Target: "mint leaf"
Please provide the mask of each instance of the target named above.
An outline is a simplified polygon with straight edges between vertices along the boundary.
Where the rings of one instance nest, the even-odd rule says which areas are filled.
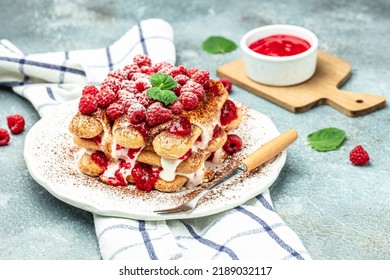
[[[177,87],[177,83],[170,75],[162,73],[155,73],[151,75],[150,80],[153,86],[156,87],[160,88],[162,90],[171,90]]]
[[[307,137],[309,141],[308,144],[316,150],[319,151],[328,151],[335,150],[341,145],[345,138],[345,132],[342,130],[337,128],[332,127],[328,128],[321,129],[315,132],[308,135]]]
[[[177,97],[173,91],[169,90],[161,90],[160,88],[156,87],[152,87],[147,90],[147,96],[152,99],[157,100],[163,103],[165,104],[163,105],[168,105],[175,102],[177,99]]]
[[[204,41],[202,45],[203,49],[207,52],[214,54],[219,54],[233,51],[238,48],[237,47],[236,43],[224,37],[218,36],[211,36]]]

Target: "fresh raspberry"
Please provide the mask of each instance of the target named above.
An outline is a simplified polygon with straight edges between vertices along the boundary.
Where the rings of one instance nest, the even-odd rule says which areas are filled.
[[[149,75],[153,75],[151,74],[155,73],[155,68],[153,66],[149,66],[145,65],[140,68],[141,73],[142,73]]]
[[[94,96],[88,94],[86,95],[82,95],[79,102],[79,107],[78,105],[79,111],[83,114],[87,114],[87,115],[91,114],[97,110],[98,106],[97,102]]]
[[[180,74],[176,76],[175,75],[174,79],[179,85],[183,85],[187,83],[188,82],[190,78],[184,74]]]
[[[227,136],[227,140],[225,143],[223,147],[224,151],[225,151],[229,154],[231,154],[240,151],[242,148],[242,141],[240,137],[238,135],[234,134],[230,134]]]
[[[127,72],[127,79],[130,80],[131,80],[134,74],[136,73],[140,73],[141,71],[137,64],[133,63],[134,64],[129,64],[124,66],[123,70],[126,72]]]
[[[168,109],[163,107],[160,102],[156,102],[149,106],[147,110],[146,115],[146,122],[152,127],[162,123],[164,123],[172,119],[172,112]]]
[[[139,93],[150,88],[152,85],[150,81],[149,76],[148,78],[142,77],[141,77],[136,80],[135,81],[135,86]]]
[[[108,165],[110,160],[109,159],[102,151],[96,151],[91,154],[91,159],[99,166],[103,168],[107,168]]]
[[[110,120],[114,121],[118,118],[124,114],[124,109],[122,105],[116,102],[111,104],[110,104],[107,109],[106,112],[107,115]]]
[[[150,79],[150,75],[143,73],[134,73],[132,77],[131,81],[136,81],[143,78],[148,80]]]
[[[154,101],[154,100],[148,97],[146,91],[144,91],[136,95],[136,97],[139,103],[140,103],[146,108],[147,108],[156,101]]]
[[[121,82],[120,80],[113,77],[106,77],[101,84],[101,89],[106,86],[108,87],[116,93],[120,88],[121,90]]]
[[[152,62],[149,56],[143,54],[139,54],[135,56],[134,55],[133,62],[136,64],[141,68],[143,66],[152,66]]]
[[[186,74],[188,77],[192,77],[192,75],[198,71],[198,69],[193,67],[192,68],[188,68],[186,72]]]
[[[93,96],[97,94],[98,92],[99,94],[99,91],[95,86],[91,85],[87,85],[83,88],[82,92],[82,96],[83,95],[89,94]]]
[[[209,87],[210,81],[210,75],[208,71],[204,70],[198,70],[198,71],[194,73],[191,77],[194,81],[200,84],[205,88],[207,89]]]
[[[170,62],[164,61],[165,62],[160,62],[155,64],[154,67],[156,72],[159,72],[164,69],[168,72],[169,69],[173,67],[173,66]]]
[[[180,96],[180,92],[181,92],[182,85],[178,84],[177,84],[175,88],[173,89],[173,93],[174,92],[176,96]]]
[[[202,85],[195,81],[191,79],[184,85],[183,85],[180,91],[181,93],[184,92],[191,92],[195,94],[197,96],[198,100],[201,100],[203,98],[205,91]]]
[[[225,77],[220,78],[219,80],[223,85],[229,94],[231,92],[232,88],[232,84],[231,80]]]
[[[0,128],[0,146],[4,146],[7,145],[10,140],[10,136],[7,130],[2,128]]]
[[[13,134],[19,134],[24,130],[25,124],[25,122],[24,117],[18,114],[14,114],[16,115],[11,115],[7,117],[7,122],[8,126],[12,133]]]
[[[131,80],[123,80],[121,84],[121,90],[120,89],[117,93],[122,90],[125,90],[130,92],[134,94],[140,93],[139,92],[139,91],[136,87],[136,85],[135,81]]]
[[[363,145],[359,145],[357,146],[351,150],[349,157],[350,161],[355,165],[360,166],[362,166],[368,163],[370,159],[369,155],[366,150],[361,146]]]
[[[114,91],[110,88],[106,86],[104,87],[102,87],[100,92],[98,92],[95,96],[95,98],[99,107],[104,108],[106,108],[111,104],[116,101],[116,95]]]
[[[235,119],[237,118],[237,108],[234,102],[228,99],[224,104],[221,110],[220,121],[223,127],[227,125]]]
[[[180,66],[174,66],[170,68],[167,74],[168,74],[172,77],[175,77],[179,75],[185,75],[186,73],[186,68],[182,65],[178,65]]]
[[[198,103],[198,97],[192,92],[181,92],[181,93],[178,99],[182,104],[183,105],[183,109],[189,111],[195,109]]]
[[[172,134],[180,136],[186,136],[190,134],[191,132],[191,124],[188,118],[184,117],[178,117],[180,118],[175,118],[167,128],[167,131]]]
[[[125,111],[129,109],[130,106],[134,103],[138,103],[138,101],[133,93],[123,89],[122,89],[117,92],[117,103],[121,104],[124,108]]]
[[[107,77],[112,77],[120,81],[126,80],[128,78],[128,74],[127,71],[126,71],[122,69],[115,69],[108,73]]]
[[[143,122],[146,116],[146,110],[144,106],[139,103],[134,103],[129,107],[128,112],[130,118],[130,122],[133,124],[137,124]]]
[[[183,106],[181,102],[177,100],[173,103],[169,105],[168,106],[167,108],[174,114],[180,114],[182,112],[183,108]]]

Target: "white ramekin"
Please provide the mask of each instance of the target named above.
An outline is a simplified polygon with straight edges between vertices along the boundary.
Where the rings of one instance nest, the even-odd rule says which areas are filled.
[[[243,36],[240,42],[240,47],[242,51],[245,73],[251,79],[259,83],[272,86],[287,86],[301,83],[312,77],[315,72],[317,59],[318,39],[314,33],[305,28],[293,25],[269,25],[257,28],[250,31]],[[304,52],[296,55],[276,57],[277,56],[269,56],[257,53],[249,48],[249,45],[262,38],[277,34],[292,35],[304,39],[310,43],[311,47]]]

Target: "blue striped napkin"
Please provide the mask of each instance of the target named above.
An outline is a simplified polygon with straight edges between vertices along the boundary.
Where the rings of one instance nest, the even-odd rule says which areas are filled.
[[[107,217],[94,214],[95,227],[102,258],[107,259],[167,260],[172,259],[226,260],[235,259],[247,260],[252,259],[311,259],[299,238],[285,223],[274,210],[269,192],[264,193],[250,200],[243,205],[222,213],[200,218],[180,220],[154,221],[143,221],[121,218]],[[106,48],[25,55],[8,40],[0,40],[0,85],[12,87],[13,91],[29,100],[37,110],[41,117],[50,114],[59,104],[79,97],[83,86],[88,83],[98,85],[110,71],[130,63],[134,55],[141,53],[148,54],[154,62],[167,61],[175,63],[176,57],[172,26],[162,19],[149,19],[140,22],[110,46]]]

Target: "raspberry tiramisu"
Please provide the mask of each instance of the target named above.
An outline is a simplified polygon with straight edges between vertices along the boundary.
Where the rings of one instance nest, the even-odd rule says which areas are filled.
[[[212,171],[206,167],[205,161],[219,163],[229,154],[239,151],[242,145],[241,138],[231,132],[240,125],[242,117],[240,108],[232,101],[222,83],[210,79],[210,73],[200,69],[177,66],[164,62],[154,64],[147,55],[136,55],[131,64],[109,73],[100,88],[90,85],[84,87],[79,103],[79,109],[70,122],[69,129],[73,135],[74,143],[81,148],[78,168],[85,174],[98,177],[102,181],[113,186],[127,186],[132,183],[138,190],[150,191],[154,189],[165,192],[174,192],[185,186],[195,186],[213,177]]]

